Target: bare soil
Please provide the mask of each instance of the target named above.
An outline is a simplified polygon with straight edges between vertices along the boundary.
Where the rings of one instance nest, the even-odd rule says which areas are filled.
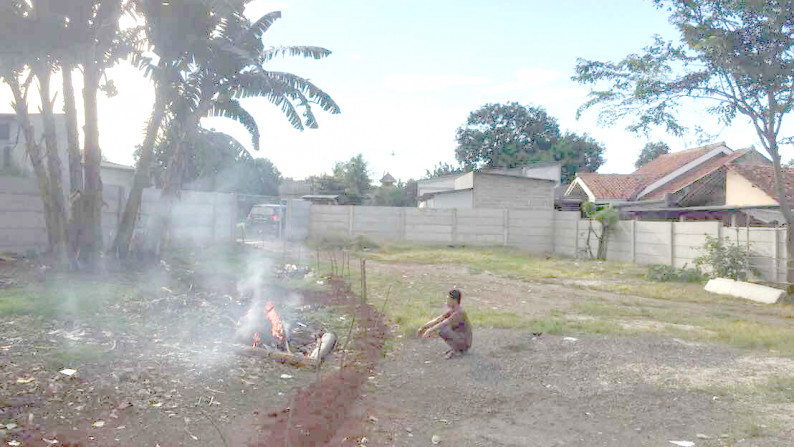
[[[156,302],[131,302],[125,312],[137,315],[141,324],[123,332],[82,321],[42,321],[29,316],[1,317],[0,327],[0,442],[22,441],[24,446],[54,445],[187,446],[431,446],[434,435],[440,445],[469,446],[569,445],[574,446],[662,446],[674,441],[692,441],[698,446],[786,446],[794,444],[793,401],[759,401],[745,391],[774,377],[794,377],[794,360],[654,335],[635,337],[594,337],[532,336],[532,329],[522,330],[476,328],[472,352],[457,359],[443,360],[444,342],[396,335],[388,351],[383,351],[384,341],[391,336],[376,309],[361,303],[341,282],[333,281],[326,292],[303,293],[299,304],[342,308],[356,317],[354,336],[343,363],[339,349],[320,372],[234,355],[234,323],[248,306],[222,290],[234,290],[235,278],[211,278],[216,289],[200,288],[189,294],[159,294]],[[464,304],[513,312],[529,317],[540,317],[555,309],[564,311],[587,298],[664,307],[665,301],[590,290],[564,282],[537,283],[499,277],[485,272],[474,275],[461,266],[385,264],[372,262],[369,269],[401,275],[405,288],[420,280],[438,284],[440,298],[452,285],[464,290]],[[47,352],[80,347],[99,352],[95,361],[84,361],[75,376],[59,373]],[[174,317],[204,315],[190,325],[173,325]],[[38,272],[16,272],[20,281],[36,281]],[[683,303],[694,312],[706,312],[707,304]],[[759,310],[758,318],[773,318]]]
[[[794,377],[794,360],[652,335],[636,337],[599,336],[595,337],[532,336],[532,329],[518,330],[476,328],[472,352],[459,358],[444,361],[442,354],[447,346],[441,341],[402,337],[380,366],[377,377],[370,382],[367,446],[404,446],[431,445],[434,435],[441,445],[484,446],[570,445],[575,446],[669,446],[671,441],[692,441],[698,446],[786,446],[794,444],[794,430],[791,423],[794,402],[766,402],[753,399],[746,391],[731,393],[732,388],[759,386],[775,376]],[[526,316],[542,316],[552,309],[569,309],[574,303],[594,297],[622,302],[640,301],[645,305],[671,305],[661,300],[606,293],[559,283],[535,283],[497,277],[486,272],[472,275],[464,267],[372,263],[369,269],[401,274],[406,288],[416,281],[439,282],[439,295],[452,286],[463,289],[465,307],[486,306],[498,310],[510,310]],[[700,303],[684,303],[695,311],[706,310]]]

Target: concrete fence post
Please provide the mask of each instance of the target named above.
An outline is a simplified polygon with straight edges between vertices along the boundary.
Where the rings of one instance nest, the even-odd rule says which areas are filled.
[[[348,230],[347,228],[348,237],[353,237],[354,221],[355,216],[354,213],[354,208],[356,208],[352,205],[347,205],[348,207]]]
[[[670,265],[673,266],[675,265],[675,251],[674,247],[675,241],[675,222],[670,221],[669,242],[670,246],[669,255]]]
[[[773,231],[773,250],[772,248],[773,256],[773,267],[774,271],[773,276],[773,282],[777,283],[779,280],[780,261],[779,256],[779,229],[775,228]]]
[[[579,253],[579,225],[580,219],[577,217],[574,221],[575,225],[574,232],[574,252],[573,254],[574,258],[578,257]]]
[[[630,243],[631,257],[631,262],[636,264],[636,228],[637,220],[631,220],[631,239]]]
[[[507,246],[508,245],[509,237],[509,213],[510,213],[509,209],[504,209],[503,212],[503,246]]]
[[[458,239],[458,227],[457,212],[457,208],[453,208],[451,209],[452,231],[451,237],[453,243],[457,243]]]
[[[407,240],[407,233],[406,235],[407,227],[407,208],[403,206],[400,210],[400,230],[399,239],[405,241],[403,240]]]

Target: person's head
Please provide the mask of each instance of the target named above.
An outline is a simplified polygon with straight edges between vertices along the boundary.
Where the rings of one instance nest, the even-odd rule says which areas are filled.
[[[447,299],[447,304],[451,306],[459,306],[461,302],[461,292],[457,289],[453,289],[448,292]]]

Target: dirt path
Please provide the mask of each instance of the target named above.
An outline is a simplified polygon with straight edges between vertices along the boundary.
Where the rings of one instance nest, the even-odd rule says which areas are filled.
[[[698,446],[786,446],[794,443],[791,421],[793,402],[757,402],[746,392],[730,393],[731,387],[761,386],[777,376],[794,377],[794,360],[750,354],[731,348],[699,344],[653,335],[638,337],[590,337],[534,336],[527,330],[476,329],[474,347],[469,355],[448,361],[440,359],[445,346],[440,340],[421,340],[411,337],[401,337],[390,355],[380,363],[377,376],[370,383],[367,435],[370,446],[402,446],[431,445],[432,436],[439,436],[442,445],[467,446],[585,445],[590,446],[670,446],[669,441],[692,441]],[[481,273],[473,275],[460,266],[388,264],[372,263],[371,269],[401,275],[406,287],[417,281],[438,282],[440,296],[451,286],[463,288],[467,306],[486,306],[498,310],[509,310],[528,317],[539,317],[554,309],[565,311],[578,302],[591,299],[662,307],[676,305],[707,315],[708,304],[682,303],[596,291],[562,284],[533,283]],[[758,318],[772,318],[759,309]]]

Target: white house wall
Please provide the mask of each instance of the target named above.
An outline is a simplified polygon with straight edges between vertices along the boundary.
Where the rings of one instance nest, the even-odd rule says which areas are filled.
[[[460,191],[440,193],[433,196],[431,205],[430,203],[428,208],[441,209],[448,209],[452,208],[471,209],[473,206],[473,191],[470,189]]]

